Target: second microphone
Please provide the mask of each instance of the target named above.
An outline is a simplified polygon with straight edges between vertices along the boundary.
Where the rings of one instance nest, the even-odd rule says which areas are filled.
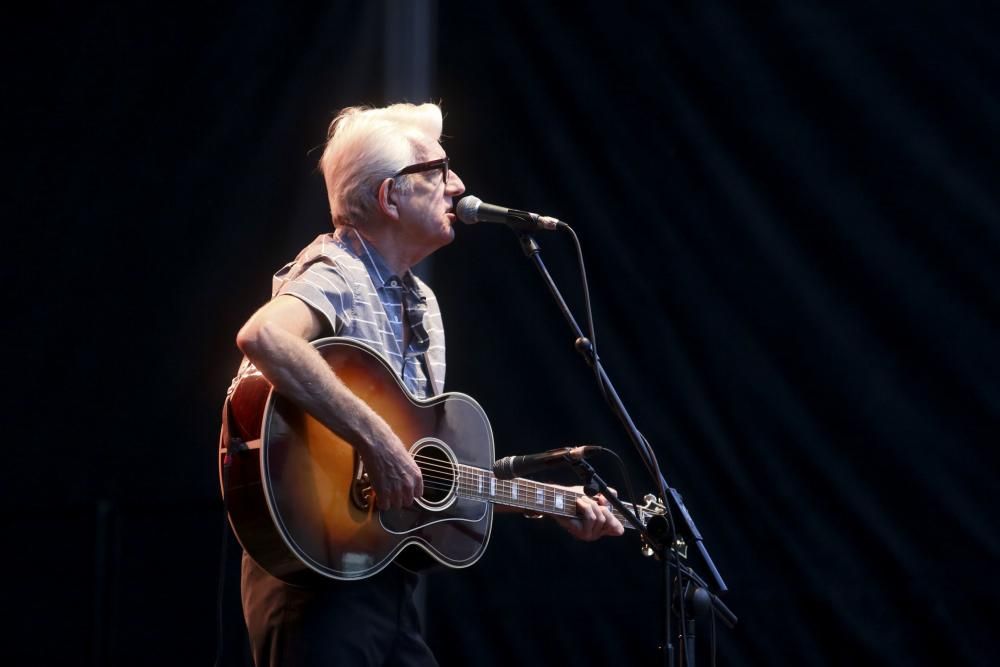
[[[579,446],[559,448],[536,454],[505,457],[496,461],[492,467],[492,471],[497,479],[505,480],[528,475],[556,467],[569,466],[574,462],[590,456],[602,450],[601,446]]]

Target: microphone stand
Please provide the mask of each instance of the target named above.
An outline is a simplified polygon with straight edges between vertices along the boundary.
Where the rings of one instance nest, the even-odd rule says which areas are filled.
[[[718,592],[725,593],[728,589],[703,543],[702,537],[678,492],[669,486],[659,468],[654,453],[633,422],[595,353],[592,342],[585,336],[548,271],[540,255],[540,247],[531,234],[532,221],[525,219],[522,224],[511,224],[512,228],[518,236],[525,256],[534,264],[576,337],[574,348],[595,373],[609,407],[620,421],[651,476],[667,509],[667,514],[661,526],[654,530],[641,529],[641,534],[648,540],[647,544],[654,549],[664,566],[664,588],[665,634],[661,647],[664,652],[664,665],[674,667],[674,650],[672,638],[672,614],[671,565],[676,573],[678,586],[679,608],[683,622],[686,597],[700,612],[708,603],[714,613],[731,629],[738,619],[692,570],[680,563],[680,557],[672,548],[678,528],[673,517],[682,517],[685,532],[692,540],[711,574]],[[596,492],[589,482],[593,481],[615,507],[622,511],[621,505],[589,464],[580,460],[574,468],[585,478],[585,488],[590,487],[590,495]],[[689,632],[682,621],[680,635],[685,641],[684,654],[689,667],[693,666],[694,655],[687,638]],[[630,512],[622,512],[633,525],[638,521]]]

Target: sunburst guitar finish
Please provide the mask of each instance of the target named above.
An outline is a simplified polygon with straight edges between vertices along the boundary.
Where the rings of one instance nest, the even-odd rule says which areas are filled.
[[[271,574],[291,584],[304,584],[317,577],[347,580],[373,576],[406,551],[403,562],[416,570],[436,562],[456,569],[474,564],[485,552],[492,524],[492,505],[481,491],[494,459],[494,443],[488,418],[478,403],[466,394],[448,393],[425,400],[414,399],[381,356],[361,342],[332,337],[313,343],[321,355],[347,387],[384,419],[407,447],[422,471],[425,492],[409,509],[378,511],[354,447],[273,390],[260,374],[242,378],[231,395],[219,453],[220,481],[233,530],[249,556]]]

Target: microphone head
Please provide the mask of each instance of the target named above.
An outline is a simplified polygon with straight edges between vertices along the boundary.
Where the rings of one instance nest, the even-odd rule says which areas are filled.
[[[515,478],[516,476],[513,471],[512,467],[515,456],[508,456],[494,462],[492,469],[495,477],[500,480],[506,480]]]
[[[469,195],[460,200],[456,208],[456,215],[464,224],[475,224],[479,222],[478,212],[482,201],[477,197]]]

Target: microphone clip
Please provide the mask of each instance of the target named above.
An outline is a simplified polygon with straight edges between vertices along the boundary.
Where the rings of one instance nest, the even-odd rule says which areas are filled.
[[[581,480],[584,493],[589,497],[594,497],[602,490],[596,478],[597,476],[596,470],[583,458],[574,458],[567,452],[565,458],[573,470]]]

